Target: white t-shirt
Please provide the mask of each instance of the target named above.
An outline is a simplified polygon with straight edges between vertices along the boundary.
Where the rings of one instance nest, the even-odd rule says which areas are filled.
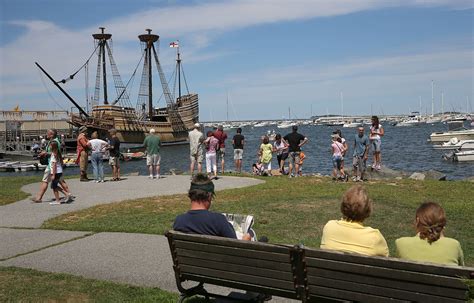
[[[57,162],[60,160],[56,158],[54,154],[51,154],[50,160],[50,164],[51,174],[53,174],[53,167],[56,166],[56,174],[62,173],[63,171],[61,163]]]
[[[375,133],[379,133],[380,131],[378,130],[382,129],[382,125],[380,123],[378,126],[378,129],[374,129],[376,128],[373,126],[370,127],[370,131]],[[373,140],[377,139],[379,140],[381,139],[380,135],[376,134],[372,135],[370,135],[370,139]]]
[[[286,146],[283,141],[282,142],[281,140],[279,145],[277,141],[275,141],[273,145],[274,145],[274,146],[277,150],[277,155],[281,155],[285,152],[288,152],[288,148],[284,149]]]
[[[89,142],[91,145],[91,150],[93,153],[98,152],[105,152],[106,150],[105,148],[107,144],[107,142],[103,140],[99,139],[93,139],[89,140]]]

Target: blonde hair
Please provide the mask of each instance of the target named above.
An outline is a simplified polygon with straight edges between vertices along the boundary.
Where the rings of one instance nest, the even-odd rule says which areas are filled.
[[[434,202],[425,202],[417,209],[416,214],[416,221],[415,225],[421,239],[426,239],[430,245],[432,243],[439,239],[446,224],[446,215],[444,209],[438,204]]]
[[[91,136],[92,139],[97,139],[98,137],[98,132],[96,131],[94,131]]]
[[[372,204],[364,187],[360,185],[355,185],[348,189],[344,194],[342,198],[341,211],[345,220],[350,221],[358,222],[362,222],[369,217],[372,211]]]

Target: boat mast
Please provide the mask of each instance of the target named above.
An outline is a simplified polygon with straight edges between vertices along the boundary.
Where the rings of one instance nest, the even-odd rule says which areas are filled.
[[[105,52],[106,44],[107,40],[111,39],[112,35],[110,34],[106,34],[104,33],[105,27],[98,27],[101,31],[101,33],[95,34],[92,35],[95,40],[98,40],[99,47],[99,51],[98,68],[102,65],[103,86],[104,94],[104,104],[108,104],[107,84],[106,71],[106,61]]]
[[[151,120],[154,115],[153,107],[152,88],[152,51],[154,42],[158,41],[159,37],[158,35],[151,34],[152,29],[146,29],[147,34],[143,34],[138,36],[140,41],[144,43],[146,48],[145,49],[145,58],[146,62],[144,62],[144,66],[148,68],[147,73],[148,73],[147,77],[148,83],[148,118]]]
[[[228,123],[229,120],[229,114],[228,110],[229,100],[228,90],[227,92],[226,107],[226,119]]]
[[[431,82],[432,86],[431,84],[432,88],[432,111],[431,115],[433,118],[434,114],[434,81],[432,80]]]
[[[177,40],[177,57],[176,62],[177,60],[177,65],[178,83],[178,101],[181,97],[181,63],[179,47],[179,40]]]
[[[341,117],[343,123],[344,120],[344,112],[343,97],[343,93],[341,90],[340,94],[341,104]]]

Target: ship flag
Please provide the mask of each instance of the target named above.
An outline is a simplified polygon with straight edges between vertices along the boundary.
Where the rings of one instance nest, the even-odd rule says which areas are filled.
[[[171,48],[175,48],[179,47],[179,43],[176,41],[172,42],[171,41],[170,46]]]

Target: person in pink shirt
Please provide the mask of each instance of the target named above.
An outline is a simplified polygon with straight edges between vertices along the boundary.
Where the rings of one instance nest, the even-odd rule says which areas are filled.
[[[214,133],[212,131],[208,131],[207,134],[207,138],[204,142],[204,143],[206,147],[206,168],[208,176],[210,177],[211,173],[212,171],[214,175],[213,179],[218,179],[217,174],[217,151],[219,147],[219,141],[218,139],[214,137]]]

